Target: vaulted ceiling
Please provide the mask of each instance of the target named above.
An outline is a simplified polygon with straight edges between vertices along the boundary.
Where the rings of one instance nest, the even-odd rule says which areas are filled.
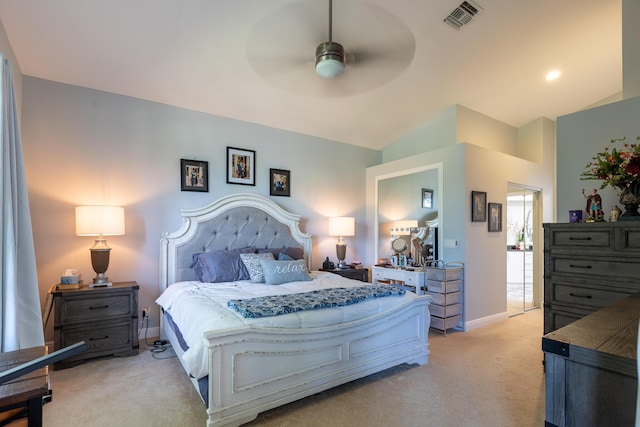
[[[440,111],[458,103],[518,128],[542,116],[551,118],[577,111],[622,91],[621,0],[475,0],[470,4],[480,7],[470,22],[457,31],[443,20],[461,4],[462,0],[334,0],[333,5],[333,41],[343,44],[348,58],[345,73],[331,80],[318,77],[314,70],[315,47],[328,39],[329,0],[0,0],[0,18],[24,75],[101,90],[343,142],[378,149],[433,119]],[[546,81],[544,75],[553,70],[561,71],[558,80]]]

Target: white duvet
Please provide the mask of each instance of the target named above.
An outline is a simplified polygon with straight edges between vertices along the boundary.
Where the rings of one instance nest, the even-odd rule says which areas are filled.
[[[300,282],[292,282],[274,286],[243,281],[218,283],[213,284],[194,281],[176,283],[169,286],[156,301],[171,317],[180,330],[189,349],[184,353],[183,358],[191,374],[196,378],[200,378],[208,374],[205,333],[232,328],[252,327],[287,328],[305,328],[322,327],[355,320],[378,313],[405,302],[409,299],[416,298],[415,294],[408,292],[402,297],[393,296],[372,299],[348,306],[304,311],[276,316],[260,318],[244,318],[226,305],[229,299],[243,299],[271,295],[305,292],[326,288],[360,286],[365,284],[331,273],[311,271],[312,281]]]

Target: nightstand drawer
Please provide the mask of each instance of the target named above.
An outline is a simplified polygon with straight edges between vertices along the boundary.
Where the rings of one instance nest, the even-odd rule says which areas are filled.
[[[136,337],[132,332],[132,326],[131,322],[123,321],[102,326],[98,326],[71,328],[56,331],[61,347],[65,347],[84,340],[87,346],[85,351],[64,361],[79,360],[104,355],[110,355],[117,354],[121,352],[130,352],[134,346],[137,350],[138,344],[132,342],[132,337]]]
[[[108,296],[98,297],[91,295],[64,299],[61,304],[61,321],[65,323],[70,322],[78,322],[92,320],[99,320],[123,316],[132,316],[132,295],[129,291],[128,293],[113,294]]]

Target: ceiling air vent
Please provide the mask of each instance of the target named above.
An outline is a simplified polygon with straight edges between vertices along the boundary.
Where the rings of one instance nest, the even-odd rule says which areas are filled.
[[[457,30],[461,29],[463,25],[470,23],[473,18],[482,11],[481,7],[475,3],[471,1],[464,1],[444,19],[444,23],[445,22]]]

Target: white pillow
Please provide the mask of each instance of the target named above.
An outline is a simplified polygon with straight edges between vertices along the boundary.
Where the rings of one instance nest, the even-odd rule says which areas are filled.
[[[260,253],[256,254],[252,253],[241,253],[240,256],[249,274],[251,281],[255,283],[264,283],[265,281],[264,273],[260,261],[263,260],[274,260],[273,254],[269,252],[264,253]]]

